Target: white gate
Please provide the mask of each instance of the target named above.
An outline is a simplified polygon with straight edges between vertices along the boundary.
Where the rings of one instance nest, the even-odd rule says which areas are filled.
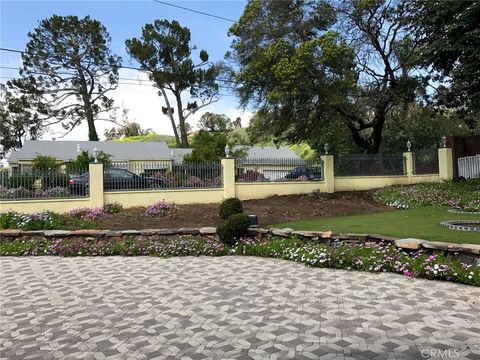
[[[458,172],[459,176],[466,178],[480,178],[480,154],[478,155],[465,157],[457,159],[458,167]]]

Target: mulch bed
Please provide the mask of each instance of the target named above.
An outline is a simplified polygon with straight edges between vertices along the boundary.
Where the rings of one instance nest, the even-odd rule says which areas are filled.
[[[339,216],[386,211],[393,211],[390,207],[380,204],[373,198],[373,193],[369,191],[363,192],[348,192],[329,194],[312,194],[279,196],[258,200],[243,201],[245,213],[258,215],[260,226],[268,226],[280,223],[324,216]],[[216,226],[220,225],[224,221],[218,217],[219,204],[194,204],[190,205],[179,205],[175,213],[160,218],[147,218],[142,216],[144,208],[129,208],[118,214],[108,215],[98,221],[98,229],[123,230],[130,229],[134,230],[152,228],[170,228]]]

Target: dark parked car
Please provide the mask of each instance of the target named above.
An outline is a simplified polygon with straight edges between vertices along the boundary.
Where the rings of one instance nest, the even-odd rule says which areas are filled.
[[[127,170],[110,168],[112,169],[104,169],[104,190],[123,190],[138,189],[165,188],[166,186],[165,182],[160,179],[141,176]],[[89,173],[87,172],[79,176],[71,178],[69,182],[69,189],[71,194],[78,195],[85,195],[89,192],[87,190],[89,186]]]
[[[289,173],[285,176],[286,179],[290,179],[294,180],[298,178],[303,176],[307,177],[309,181],[320,180],[322,180],[321,169],[317,168],[307,167],[299,167],[295,168]]]

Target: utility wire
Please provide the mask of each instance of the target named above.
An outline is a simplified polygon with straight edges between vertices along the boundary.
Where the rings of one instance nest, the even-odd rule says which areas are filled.
[[[136,67],[132,67],[123,65],[119,65],[118,68],[120,68],[139,71],[142,72],[150,73],[151,71]],[[0,51],[19,53],[23,54],[25,52],[18,50],[0,47]],[[236,84],[237,82],[232,80],[219,78],[214,79],[221,82]],[[13,69],[18,70],[20,67],[19,68],[7,67],[0,66],[0,68],[9,69]],[[169,72],[163,71],[164,74],[177,75],[181,75]],[[109,64],[105,64],[103,65],[107,65]]]
[[[123,78],[118,78],[120,79],[132,81],[137,81],[137,83],[129,82],[117,82],[118,85],[124,85],[143,86],[156,87],[154,83],[149,81],[145,81],[137,79]],[[234,97],[238,96],[233,93],[228,94],[226,93],[219,93],[219,95],[229,97]],[[19,78],[4,76],[0,76],[0,79],[14,80]]]
[[[181,6],[158,0],[153,0],[154,2],[165,5],[177,8],[206,16],[223,20],[233,23],[237,22],[235,20],[216,15],[208,13],[193,9]]]

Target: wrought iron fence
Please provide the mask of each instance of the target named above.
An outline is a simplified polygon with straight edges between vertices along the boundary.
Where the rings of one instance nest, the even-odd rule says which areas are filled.
[[[283,158],[285,159],[271,158],[241,158],[235,160],[236,175],[235,178],[236,182],[264,182],[311,181],[319,181],[323,180],[323,165],[321,159],[314,159],[308,160]]]
[[[221,163],[192,163],[174,164],[170,161],[132,162],[114,163],[104,169],[104,191],[110,191],[133,190],[158,189],[166,190],[171,189],[196,188],[221,188],[223,185],[223,168]]]
[[[2,171],[0,178],[0,199],[5,200],[37,199],[40,198],[62,198],[83,197],[88,196],[88,186],[83,191],[79,191],[76,184],[86,178],[87,183],[89,174],[88,169],[62,169],[60,170],[31,170],[25,173],[13,174],[7,171]]]
[[[377,176],[400,175],[406,175],[406,166],[405,159],[402,154],[347,154],[345,155],[336,155],[334,161],[334,172],[335,176]]]
[[[418,150],[413,153],[414,163],[414,174],[438,174],[439,172],[438,149],[428,149],[426,150]]]

